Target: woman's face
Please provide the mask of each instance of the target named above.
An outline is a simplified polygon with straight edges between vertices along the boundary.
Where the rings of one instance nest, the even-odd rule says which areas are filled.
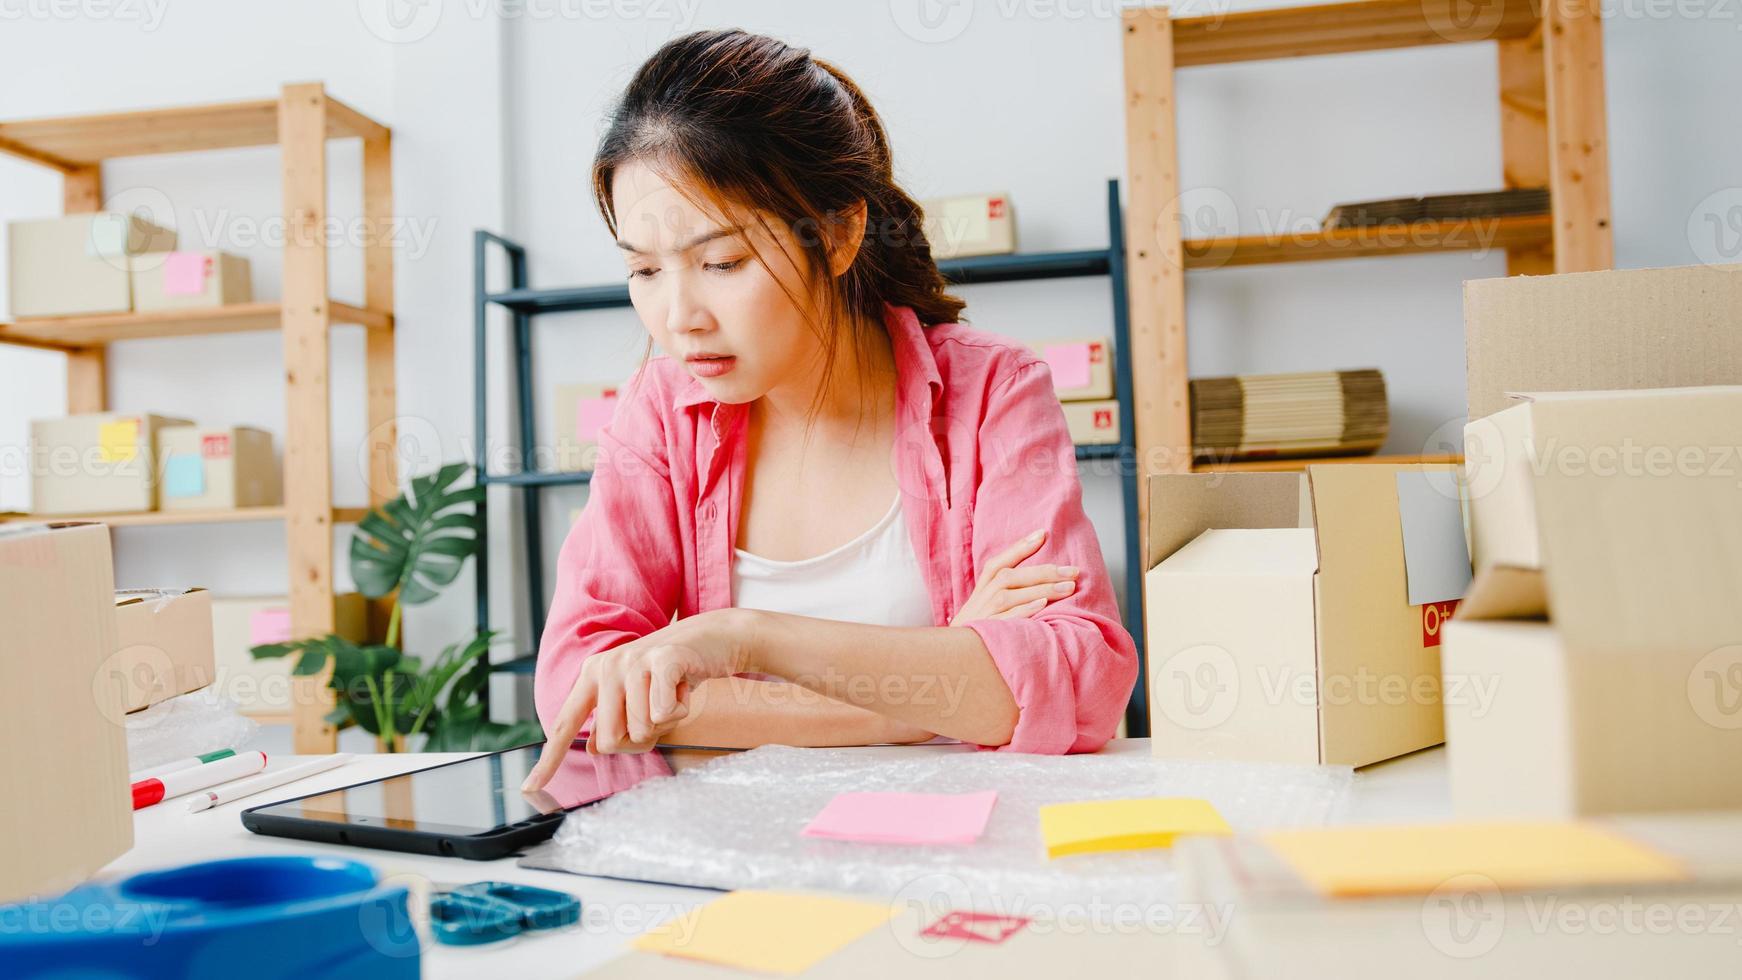
[[[656,344],[702,384],[715,401],[735,404],[755,401],[775,388],[807,379],[821,355],[821,341],[792,297],[807,298],[808,261],[789,229],[770,216],[729,218],[704,211],[646,165],[634,160],[616,171],[612,192],[632,303]],[[751,245],[769,266],[756,261]]]

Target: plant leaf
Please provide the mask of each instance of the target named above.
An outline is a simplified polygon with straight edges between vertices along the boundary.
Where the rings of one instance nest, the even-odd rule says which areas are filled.
[[[483,498],[483,486],[455,487],[455,483],[469,470],[469,464],[454,463],[412,480],[406,493],[365,516],[352,540],[350,555],[352,575],[360,592],[371,597],[382,597],[397,590],[401,605],[414,605],[429,601],[456,578],[466,559],[475,554],[478,544],[476,509],[470,506]]]

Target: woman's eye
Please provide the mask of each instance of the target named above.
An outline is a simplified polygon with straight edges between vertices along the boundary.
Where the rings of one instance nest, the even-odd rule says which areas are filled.
[[[742,258],[729,261],[716,263],[704,263],[704,269],[719,272],[729,272],[734,270],[741,266],[744,260]]]

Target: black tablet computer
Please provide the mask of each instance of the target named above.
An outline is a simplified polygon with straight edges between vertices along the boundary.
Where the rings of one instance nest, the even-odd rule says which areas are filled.
[[[598,801],[650,779],[662,778],[737,750],[686,746],[662,746],[648,753],[591,755],[582,740],[577,739],[559,771],[542,791],[522,794],[520,786],[539,758],[542,742],[248,809],[241,814],[243,826],[256,833],[330,843],[484,860],[505,857],[552,836],[566,812]]]

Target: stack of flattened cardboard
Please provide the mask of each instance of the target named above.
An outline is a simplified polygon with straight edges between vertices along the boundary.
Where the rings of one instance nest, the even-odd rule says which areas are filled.
[[[1546,214],[1550,211],[1550,196],[1547,188],[1527,188],[1492,192],[1447,194],[1422,197],[1389,199],[1336,205],[1326,215],[1322,227],[1329,229],[1440,221],[1466,220]]]
[[[1445,677],[1487,677],[1496,693],[1490,704],[1446,703],[1446,727],[1454,809],[1464,817],[1557,817],[1630,811],[1742,807],[1742,510],[1742,337],[1733,324],[1742,303],[1742,266],[1606,272],[1470,282],[1465,293],[1471,421],[1465,429],[1467,515],[1477,575],[1465,603],[1445,630]]]
[[[1377,369],[1200,378],[1190,382],[1195,455],[1220,461],[1277,457],[1359,454],[1376,452],[1387,438],[1389,418],[1384,378]]]

